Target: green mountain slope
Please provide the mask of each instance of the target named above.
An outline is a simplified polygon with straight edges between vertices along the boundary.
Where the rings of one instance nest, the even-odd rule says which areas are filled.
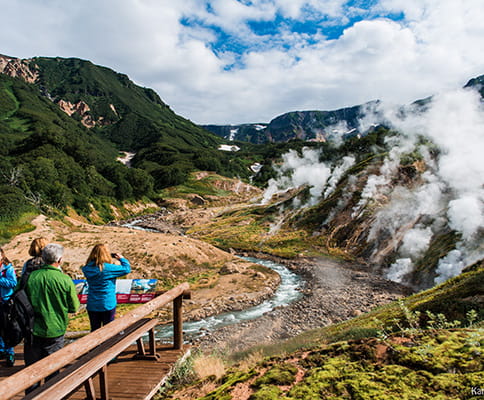
[[[39,74],[37,84],[47,92],[55,102],[62,100],[72,103],[84,102],[90,107],[88,112],[96,126],[101,128],[108,138],[125,150],[138,150],[156,141],[160,140],[174,147],[185,149],[195,146],[212,148],[220,142],[218,138],[187,120],[175,114],[159,97],[152,89],[144,88],[134,84],[126,75],[118,73],[108,68],[95,65],[91,62],[74,58],[69,59],[40,57],[32,59],[31,63],[37,66]]]
[[[0,219],[11,221],[27,210],[39,210],[43,212],[66,212],[70,207],[83,215],[106,221],[113,218],[110,204],[141,199],[145,196],[156,197],[158,190],[176,184],[183,183],[193,170],[210,170],[229,176],[249,177],[250,172],[247,163],[217,149],[222,139],[174,113],[153,90],[136,85],[127,76],[84,60],[41,57],[23,60],[0,55],[0,184],[3,188],[3,206]],[[119,150],[136,153],[129,168],[116,161]]]
[[[0,141],[1,145],[0,158],[0,182],[2,186],[1,219],[6,220],[14,219],[29,209],[47,212],[65,211],[68,207],[72,207],[82,214],[89,215],[93,209],[108,211],[109,204],[131,198],[140,198],[151,191],[149,176],[143,170],[129,169],[115,161],[118,152],[112,143],[91,131],[59,109],[57,105],[44,97],[40,96],[36,87],[23,81],[0,74],[0,91],[2,95],[2,102],[0,108]],[[148,182],[147,186],[140,185],[141,189],[133,192],[132,188],[141,176]]]

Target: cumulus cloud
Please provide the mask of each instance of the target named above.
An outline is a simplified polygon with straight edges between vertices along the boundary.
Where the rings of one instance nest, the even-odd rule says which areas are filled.
[[[477,50],[484,34],[484,4],[479,0],[456,2],[452,0],[378,0],[370,8],[356,7],[343,0],[264,0],[250,1],[222,0],[173,2],[168,0],[86,1],[76,3],[53,0],[41,1],[25,0],[21,2],[3,2],[1,32],[3,46],[0,52],[19,57],[46,56],[81,57],[127,74],[137,83],[155,89],[176,112],[198,123],[222,123],[265,122],[282,113],[293,110],[316,109],[329,110],[361,103],[377,98],[389,102],[404,103],[464,84],[468,79],[484,73],[484,56]],[[341,35],[328,38],[328,29],[342,24],[346,28]],[[290,27],[299,22],[301,26],[310,22],[313,29],[304,32]],[[270,27],[267,31],[254,29],[254,23]],[[402,14],[403,18],[390,18]]]

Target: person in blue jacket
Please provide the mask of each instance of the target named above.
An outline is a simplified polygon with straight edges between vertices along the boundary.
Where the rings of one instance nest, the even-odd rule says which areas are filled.
[[[0,302],[4,302],[8,300],[11,296],[17,284],[17,280],[14,268],[6,256],[3,250],[0,247]],[[6,347],[2,338],[0,336],[0,352],[1,356],[6,358],[6,365],[11,368],[15,362],[15,355],[13,347]]]
[[[91,332],[114,320],[115,316],[117,302],[116,297],[116,278],[123,276],[131,272],[130,262],[119,253],[110,253],[107,246],[103,244],[96,244],[90,254],[82,271],[87,280],[88,290],[87,309],[91,327]],[[112,258],[117,259],[121,265],[112,263]]]

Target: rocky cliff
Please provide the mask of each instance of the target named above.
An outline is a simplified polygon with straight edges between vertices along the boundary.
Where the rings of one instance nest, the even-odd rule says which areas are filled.
[[[0,72],[9,76],[14,77],[20,78],[29,83],[33,83],[37,80],[38,76],[38,72],[35,64],[31,64],[31,59],[24,60],[16,58],[3,55],[0,54]]]

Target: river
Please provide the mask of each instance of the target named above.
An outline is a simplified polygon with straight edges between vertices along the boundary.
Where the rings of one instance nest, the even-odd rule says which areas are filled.
[[[300,290],[303,280],[296,274],[283,265],[269,260],[263,260],[251,257],[240,257],[248,261],[260,264],[277,272],[281,278],[281,282],[273,297],[256,306],[244,310],[228,312],[221,314],[205,318],[199,321],[187,322],[183,323],[183,331],[185,340],[190,340],[202,337],[212,331],[230,325],[257,318],[273,310],[278,307],[285,306],[300,298],[302,294]],[[163,342],[167,342],[171,341],[173,334],[173,329],[172,325],[165,325],[157,327],[156,337]]]
[[[213,316],[197,321],[184,322],[183,327],[183,331],[185,340],[190,340],[202,337],[210,332],[223,327],[239,323],[245,321],[256,319],[278,307],[286,306],[303,296],[299,289],[300,289],[303,283],[302,279],[296,274],[283,265],[269,260],[264,260],[252,257],[240,257],[248,261],[262,265],[273,270],[279,274],[281,278],[281,282],[273,297],[257,305],[244,310],[228,312]],[[168,342],[172,340],[173,332],[173,328],[171,324],[157,326],[155,336],[162,342]],[[156,230],[141,227],[136,225],[142,220],[133,220],[123,226],[146,231],[156,232]]]

